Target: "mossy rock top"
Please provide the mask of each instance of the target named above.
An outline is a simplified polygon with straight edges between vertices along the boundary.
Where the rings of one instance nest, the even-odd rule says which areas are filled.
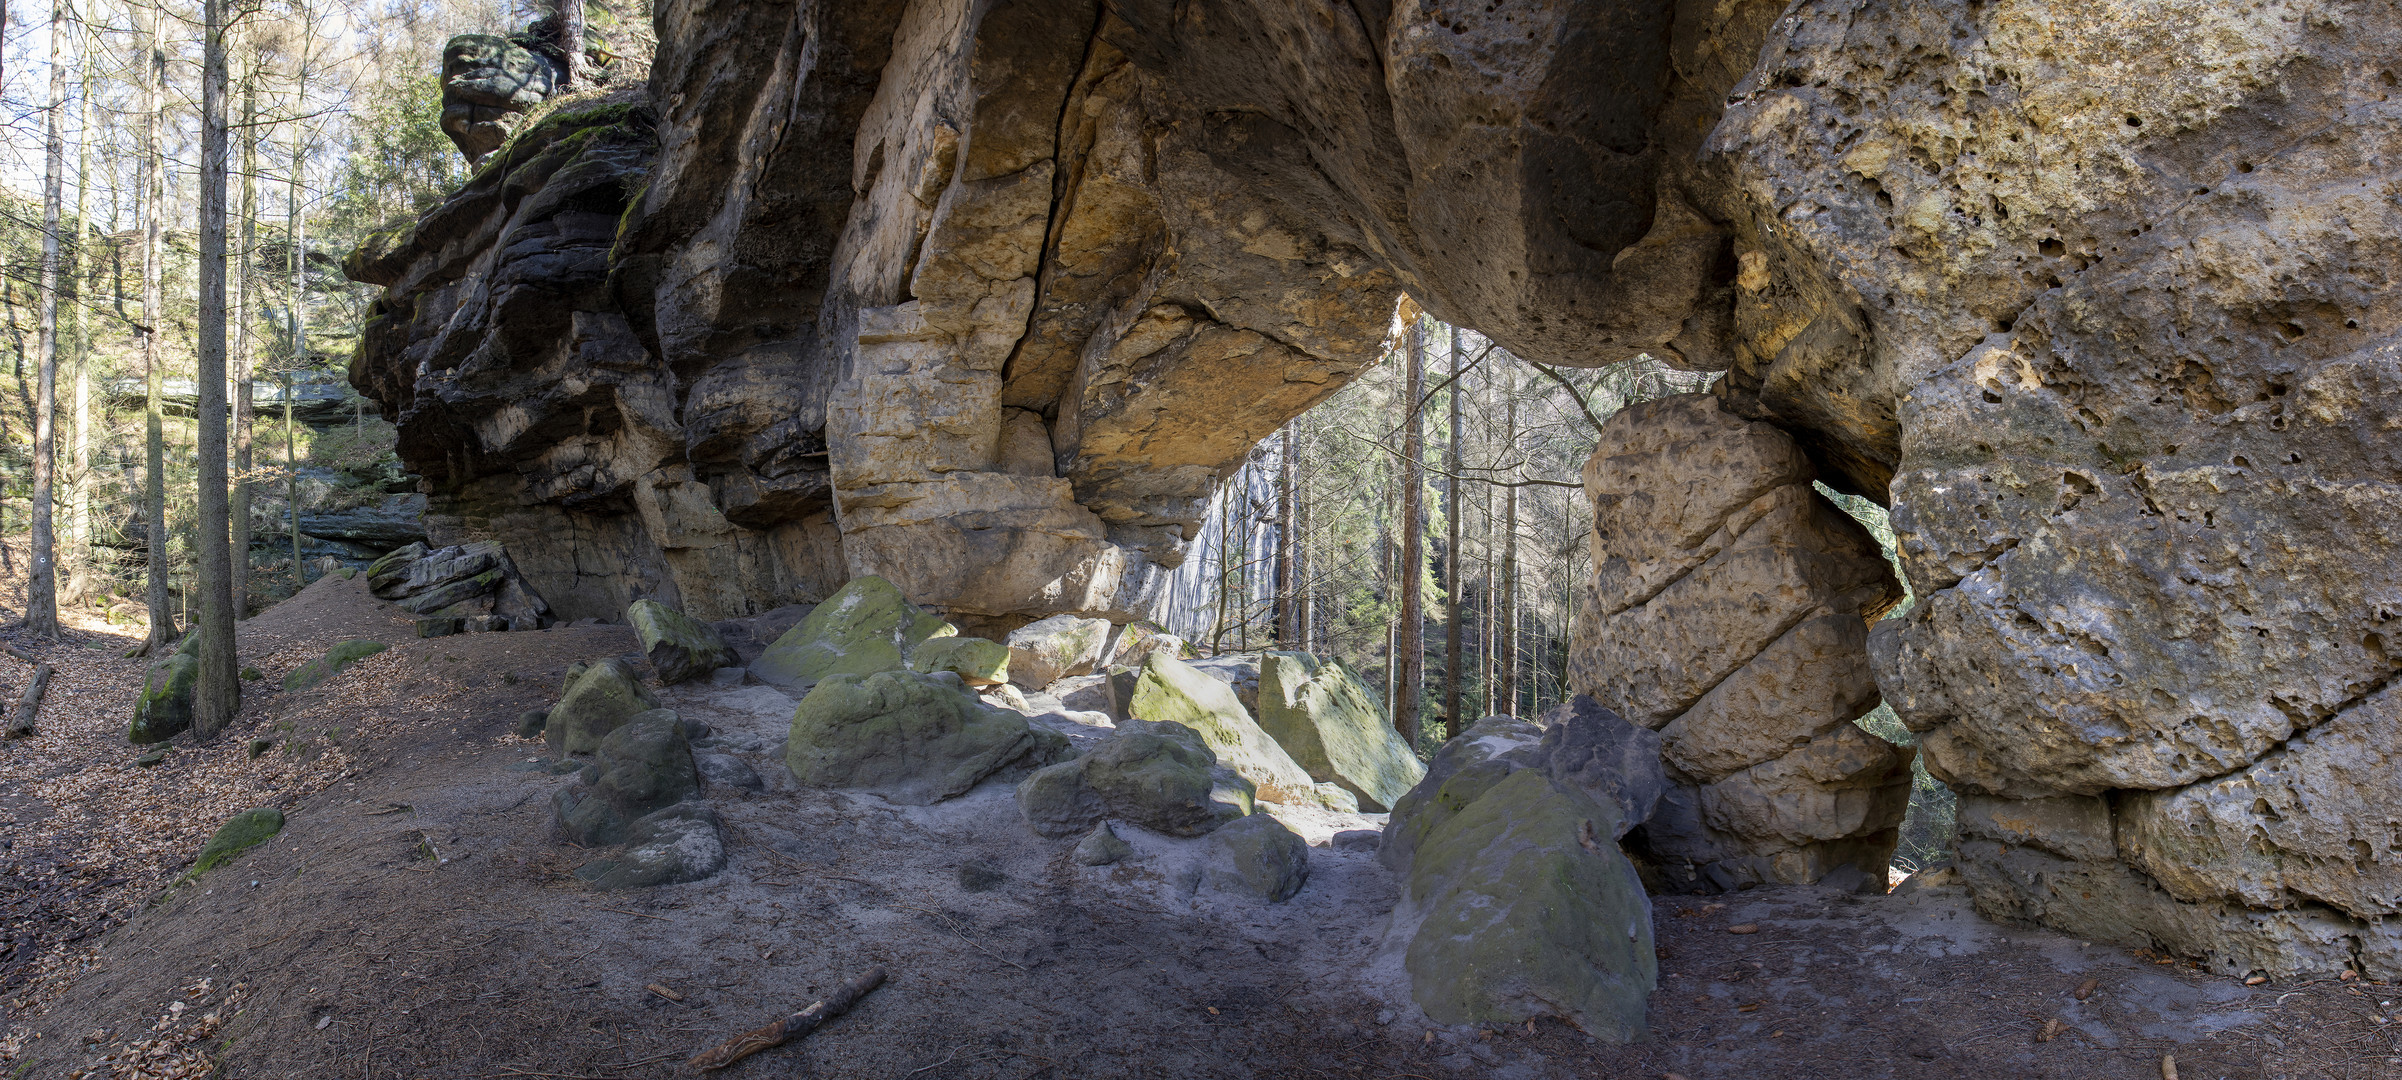
[[[588,753],[594,751],[611,732],[639,714],[657,708],[657,703],[633,669],[612,657],[570,669],[568,684],[558,704],[550,710],[546,727],[549,741],[563,753]]]
[[[642,599],[633,602],[627,609],[628,623],[635,631],[663,683],[673,684],[705,677],[718,668],[738,663],[737,655],[712,628],[654,600]]]
[[[1257,723],[1316,781],[1336,784],[1357,795],[1363,812],[1386,812],[1425,775],[1425,766],[1384,717],[1384,709],[1374,693],[1341,661],[1323,662],[1305,653],[1271,652],[1262,657]]]
[[[1039,767],[1066,755],[1066,736],[1032,727],[1021,714],[984,704],[953,674],[886,671],[868,675],[838,674],[827,676],[796,707],[786,751],[786,763],[800,783],[815,787],[867,790],[904,805],[924,805],[961,795],[988,776],[1012,766]]]
[[[1180,724],[1198,733],[1221,762],[1253,783],[1261,800],[1357,812],[1356,796],[1331,785],[1320,785],[1253,720],[1232,687],[1162,652],[1147,656],[1128,698],[1128,712],[1136,719]]]
[[[192,722],[193,704],[199,669],[197,657],[178,651],[150,667],[146,672],[144,686],[137,698],[135,712],[127,736],[129,742],[138,745],[162,742],[189,728]]]
[[[248,849],[276,835],[286,823],[282,812],[271,807],[261,807],[236,814],[221,826],[202,849],[187,877],[196,877],[230,861]]]
[[[768,647],[750,667],[751,673],[770,685],[805,691],[835,674],[864,675],[904,668],[904,656],[923,641],[957,633],[955,628],[909,603],[897,587],[886,579],[872,575],[854,579]]]
[[[1007,681],[1011,655],[1009,649],[1001,643],[982,638],[959,636],[937,636],[917,644],[908,654],[908,667],[923,674],[946,670],[958,675],[970,686],[989,686]]]

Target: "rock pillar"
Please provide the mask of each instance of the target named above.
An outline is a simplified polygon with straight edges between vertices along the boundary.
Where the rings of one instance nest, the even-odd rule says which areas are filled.
[[[1671,788],[1652,821],[1630,840],[1649,855],[1658,884],[1673,888],[1729,888],[1763,882],[1813,883],[1847,865],[1880,884],[1908,800],[1912,751],[1886,743],[1850,723],[1879,702],[1866,650],[1867,627],[1904,595],[1873,536],[1812,488],[1813,467],[1791,437],[1772,425],[1732,416],[1711,394],[1688,394],[1635,405],[1611,417],[1582,476],[1596,514],[1592,577],[1581,608],[1569,674],[1575,687],[1635,722],[1659,730]]]

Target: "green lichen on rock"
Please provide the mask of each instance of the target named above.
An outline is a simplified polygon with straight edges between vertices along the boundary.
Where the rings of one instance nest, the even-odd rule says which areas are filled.
[[[688,802],[674,804],[640,818],[626,831],[624,852],[619,857],[597,860],[577,870],[575,875],[602,891],[699,881],[720,871],[726,862],[721,822],[713,809]]]
[[[903,668],[906,653],[928,639],[956,633],[955,628],[909,603],[897,587],[883,578],[872,575],[854,579],[766,649],[749,667],[754,676],[771,685],[805,691],[829,676],[838,674],[865,675]]]
[[[644,599],[633,602],[627,609],[628,622],[640,639],[653,666],[663,683],[672,684],[703,678],[716,669],[738,663],[736,654],[713,629],[653,600]]]
[[[1036,771],[1020,784],[1015,795],[1022,815],[1039,834],[1056,837],[1071,835],[1113,818],[1171,835],[1196,836],[1253,813],[1255,806],[1252,782],[1222,765],[1199,734],[1182,725],[1128,720],[1108,739],[1083,756]]]
[[[1198,733],[1221,762],[1254,783],[1260,799],[1287,804],[1317,806],[1351,812],[1359,810],[1355,796],[1332,784],[1320,785],[1250,717],[1232,687],[1162,652],[1147,656],[1129,695],[1128,711],[1136,719],[1180,724]]]
[[[608,733],[597,747],[594,764],[586,770],[587,783],[559,791],[554,797],[554,811],[565,834],[588,847],[625,842],[634,823],[647,815],[685,800],[699,789],[699,776],[682,721],[673,710],[655,709],[636,715]]]
[[[1363,812],[1386,812],[1425,775],[1425,766],[1384,717],[1384,710],[1371,690],[1341,661],[1323,662],[1305,653],[1270,652],[1262,658],[1257,723],[1316,781],[1334,783],[1356,795]]]
[[[593,753],[610,733],[636,715],[657,708],[657,703],[631,667],[613,658],[570,669],[566,690],[548,715],[546,734],[554,749],[562,753]]]
[[[1424,779],[1393,804],[1379,851],[1380,862],[1396,872],[1408,872],[1415,850],[1424,838],[1513,772],[1540,763],[1541,727],[1498,715],[1484,719],[1460,735],[1445,742],[1427,768]]]
[[[1648,996],[1658,980],[1649,901],[1632,866],[1611,841],[1620,812],[1552,781],[1540,768],[1513,771],[1427,835],[1410,866],[1408,900],[1423,916],[1404,955],[1416,1002],[1439,1024],[1518,1023],[1539,1015],[1559,1015],[1599,1039],[1624,1042],[1643,1035]]]
[[[134,716],[128,730],[128,741],[137,745],[161,742],[189,728],[193,717],[193,701],[199,670],[198,658],[180,650],[149,668],[141,691],[137,697]]]
[[[262,807],[238,813],[221,825],[202,849],[186,877],[193,878],[230,861],[243,852],[280,832],[285,822],[282,812],[271,807]]]
[[[923,674],[946,670],[958,675],[970,686],[996,685],[1008,679],[1010,652],[1006,646],[988,639],[962,636],[938,636],[920,643],[908,653],[908,667]]]
[[[1067,754],[1066,736],[1029,725],[1024,715],[983,704],[954,674],[883,671],[868,675],[830,674],[795,707],[785,761],[799,782],[813,787],[867,790],[904,805],[925,805],[962,794],[985,778],[1012,766],[1042,767]]]
[[[295,669],[285,677],[282,686],[285,691],[294,692],[309,689],[321,684],[352,664],[387,650],[390,646],[386,643],[369,639],[349,639],[336,644],[323,656]]]

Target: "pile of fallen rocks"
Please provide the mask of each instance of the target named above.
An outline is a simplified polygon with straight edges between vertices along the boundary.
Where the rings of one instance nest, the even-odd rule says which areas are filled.
[[[393,602],[416,617],[418,636],[427,638],[474,632],[539,630],[551,624],[549,606],[518,572],[503,545],[491,541],[431,548],[415,542],[377,559],[366,571],[370,591],[377,597]]]

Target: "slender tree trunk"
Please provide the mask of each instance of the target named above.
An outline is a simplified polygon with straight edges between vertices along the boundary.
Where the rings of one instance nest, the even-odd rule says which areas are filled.
[[[292,137],[292,159],[287,191],[287,232],[290,245],[289,261],[290,279],[287,303],[288,329],[292,352],[283,382],[287,461],[287,493],[294,586],[297,592],[308,584],[301,553],[293,399],[295,375],[306,363],[305,221],[300,194],[301,177],[306,163],[305,138],[296,122]]]
[[[68,305],[72,422],[68,536],[69,570],[66,594],[70,602],[80,602],[91,595],[95,561],[92,546],[92,486],[89,328],[82,311],[83,283],[87,268],[81,256],[91,231],[88,224],[91,136],[91,100],[96,68],[89,39],[78,33],[81,68],[77,131],[77,190],[74,217],[75,240],[66,250],[67,278],[74,302]]]
[[[1500,698],[1507,713],[1514,716],[1524,714],[1518,697],[1519,645],[1518,487],[1511,486],[1504,489],[1503,498],[1501,589],[1501,635],[1497,648],[1501,661]],[[1513,368],[1505,384],[1504,455],[1514,463],[1517,453],[1518,400],[1515,373]],[[1514,482],[1521,476],[1514,467],[1505,478]]]
[[[1495,485],[1486,485],[1480,521],[1482,535],[1479,550],[1483,580],[1479,601],[1479,661],[1480,685],[1483,695],[1481,715],[1491,715],[1502,710],[1498,706],[1495,661],[1497,641],[1496,581],[1497,562],[1495,546],[1497,528],[1496,505],[1499,496]],[[1489,408],[1483,417],[1489,425]]]
[[[49,103],[44,115],[45,158],[37,383],[35,391],[31,505],[31,565],[28,578],[26,628],[33,635],[54,638],[59,634],[55,540],[53,528],[54,478],[56,459],[56,393],[59,344],[59,302],[64,170],[63,122],[67,84],[63,45],[73,19],[72,9],[62,0],[54,0],[48,35]]]
[[[574,88],[580,85],[586,76],[586,64],[584,56],[584,42],[586,19],[584,0],[556,0],[556,12],[560,25],[559,42],[564,55],[564,86]]]
[[[1425,331],[1423,318],[1410,328],[1404,394],[1404,434],[1400,481],[1401,491],[1400,622],[1398,640],[1396,728],[1413,749],[1419,746],[1424,653],[1423,581],[1426,565],[1423,549],[1423,474],[1424,441],[1421,400],[1424,378]]]
[[[1295,647],[1303,651],[1314,651],[1315,610],[1308,542],[1312,517],[1309,490],[1309,473],[1306,460],[1296,460],[1294,467],[1294,535]],[[1304,455],[1313,443],[1306,428],[1296,450]]]
[[[1463,417],[1461,380],[1463,357],[1459,327],[1453,326],[1449,333],[1448,431],[1445,490],[1446,528],[1444,565],[1446,638],[1445,643],[1444,701],[1445,737],[1455,737],[1465,729],[1462,714],[1463,627],[1461,622],[1463,583],[1461,575],[1462,520],[1465,512],[1460,499],[1461,438]]]
[[[193,716],[194,729],[202,738],[212,737],[232,722],[240,701],[229,535],[227,304],[227,194],[229,135],[227,116],[226,0],[203,0],[204,42],[201,88],[202,132],[199,177],[199,230],[196,370],[197,417],[196,586],[200,595],[198,673]]]
[[[234,472],[231,514],[231,595],[236,619],[248,618],[251,566],[253,485],[252,481],[255,402],[252,373],[252,325],[255,316],[253,264],[256,252],[258,204],[256,119],[258,110],[258,50],[253,46],[251,71],[247,71],[242,92],[240,230],[237,254],[231,261],[235,283],[233,312],[234,444]]]
[[[134,8],[138,39],[144,44],[141,60],[141,191],[144,243],[142,275],[142,342],[146,387],[146,451],[144,504],[147,556],[147,603],[150,622],[148,644],[153,652],[178,636],[168,582],[163,429],[161,409],[165,360],[158,340],[164,319],[162,280],[164,189],[162,150],[159,139],[161,98],[165,69],[163,26],[158,9],[137,3]]]

